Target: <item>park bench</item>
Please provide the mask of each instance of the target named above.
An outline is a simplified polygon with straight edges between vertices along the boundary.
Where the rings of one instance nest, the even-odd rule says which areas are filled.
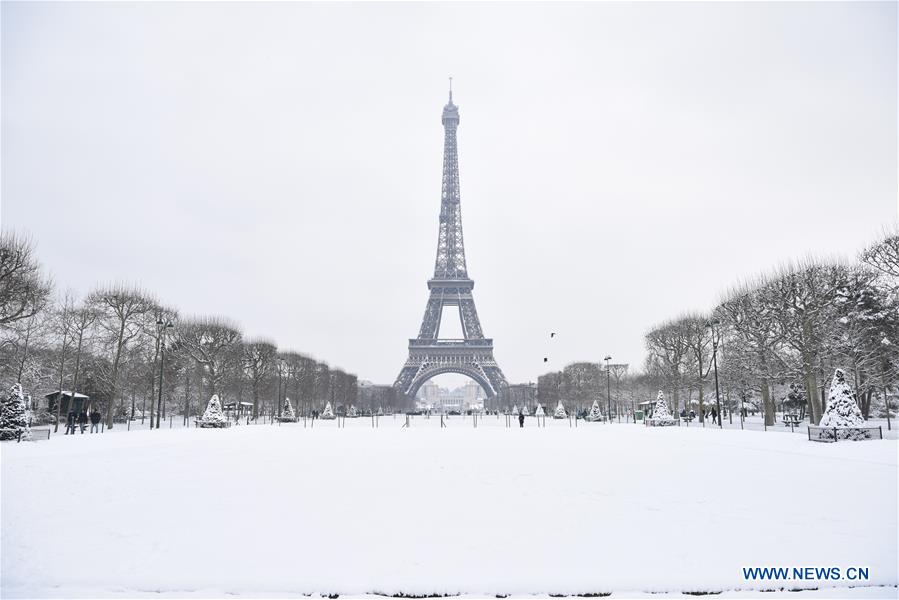
[[[194,427],[197,428],[201,428],[201,427],[200,423],[202,422],[198,419],[194,419]],[[227,428],[232,426],[232,421],[228,420],[224,424],[223,428]]]
[[[31,441],[37,441],[48,440],[50,439],[51,429],[49,428],[30,428],[31,436]],[[16,441],[17,443],[23,441],[22,432],[17,432]],[[6,431],[12,431],[10,430],[3,430]]]
[[[799,416],[794,414],[785,414],[782,420],[785,427],[790,426],[794,427],[799,425],[800,421]]]

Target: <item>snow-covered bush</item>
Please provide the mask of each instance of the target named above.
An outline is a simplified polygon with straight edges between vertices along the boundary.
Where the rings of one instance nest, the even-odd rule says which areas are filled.
[[[282,413],[280,417],[280,421],[288,422],[292,422],[296,421],[296,414],[293,408],[289,398],[285,396],[285,400],[284,404],[282,408]]]
[[[384,412],[382,407],[379,406],[377,413],[377,416],[384,416]]]
[[[563,405],[560,399],[553,414],[553,419],[564,419],[568,417],[567,413]]]
[[[331,420],[336,418],[334,413],[330,402],[327,402],[325,407],[320,416],[320,419]]]
[[[213,395],[208,404],[203,415],[198,421],[198,426],[202,428],[222,428],[227,426],[227,420],[222,410],[222,407],[218,395]]]
[[[525,405],[524,404],[521,408],[521,410],[520,414],[524,414],[526,416],[530,416],[530,412],[528,407]]]
[[[856,395],[849,385],[845,378],[845,372],[841,369],[836,369],[832,381],[828,397],[827,406],[819,425],[823,427],[852,427],[863,426],[865,422],[857,403]]]
[[[519,410],[517,406],[518,405],[513,405],[512,411],[510,412],[515,415],[519,414]]]
[[[602,421],[603,417],[598,401],[594,399],[594,401],[589,412],[585,418],[585,420],[593,422]]]
[[[346,414],[347,417],[351,418],[355,418],[359,416],[358,412],[355,406],[351,405],[348,410]]]
[[[542,404],[538,403],[536,408],[535,411],[535,416],[540,417],[541,417],[545,416],[545,412],[543,407]]]
[[[662,426],[675,425],[678,421],[672,417],[666,401],[665,401],[663,392],[660,390],[653,408],[653,414],[651,418],[646,421],[649,426]]]
[[[0,402],[0,440],[7,440],[18,439],[21,434],[23,438],[30,438],[30,430],[26,414],[26,406],[25,399],[20,382],[16,383],[10,389],[8,393]]]

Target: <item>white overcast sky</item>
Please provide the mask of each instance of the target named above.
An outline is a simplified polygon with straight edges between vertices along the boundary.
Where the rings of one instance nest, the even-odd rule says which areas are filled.
[[[407,338],[417,336],[435,256],[443,139],[440,117],[450,74],[461,115],[459,139],[463,218],[468,265],[485,334],[494,338],[496,357],[511,382],[525,382],[573,360],[643,363],[643,334],[652,324],[691,309],[707,309],[738,279],[808,253],[853,256],[897,216],[897,8],[895,3],[569,4],[12,3],[2,2],[2,227],[30,232],[60,289],[85,293],[99,281],[135,281],[186,314],[223,314],[241,323],[248,335],[263,335],[380,383],[392,383],[407,354]]]

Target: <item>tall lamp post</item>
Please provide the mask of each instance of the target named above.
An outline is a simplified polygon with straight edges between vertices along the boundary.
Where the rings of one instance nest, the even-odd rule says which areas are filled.
[[[279,419],[281,417],[282,403],[281,399],[282,379],[282,373],[285,367],[286,363],[284,359],[279,359],[278,368],[278,387],[277,410],[277,415]]]
[[[165,356],[165,338],[166,330],[175,327],[170,319],[163,322],[162,318],[158,318],[156,323],[160,349],[159,389],[156,416],[156,429],[160,428],[161,411],[163,391],[163,375]]]
[[[706,326],[712,331],[713,355],[713,360],[715,379],[716,405],[718,416],[718,420],[719,428],[723,428],[723,422],[720,404],[719,381],[718,375],[717,360],[718,336],[716,326],[720,324],[720,322],[717,318],[706,322]]]
[[[610,363],[609,361],[613,358],[608,354],[604,359],[606,363],[607,379],[607,423],[611,423],[611,406],[610,383]]]

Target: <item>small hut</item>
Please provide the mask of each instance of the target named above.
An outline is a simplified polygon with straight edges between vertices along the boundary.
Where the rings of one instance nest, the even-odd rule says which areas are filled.
[[[59,413],[64,420],[71,406],[76,414],[80,413],[82,409],[87,410],[89,405],[90,397],[84,394],[63,390],[60,391],[55,391],[45,395],[45,397],[48,401],[48,413],[55,417],[57,409],[57,403],[61,403]]]

